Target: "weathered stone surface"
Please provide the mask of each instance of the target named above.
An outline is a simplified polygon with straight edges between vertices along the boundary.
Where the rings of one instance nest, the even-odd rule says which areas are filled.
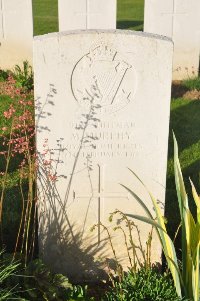
[[[117,5],[116,0],[59,0],[59,31],[73,30],[80,29],[116,29],[116,21],[117,11],[116,13]]]
[[[27,59],[31,64],[32,60],[32,51],[33,29],[32,6],[32,1],[30,0],[12,0],[0,0],[0,68],[5,69],[9,68],[13,68],[16,64],[20,64]]]
[[[38,175],[38,189],[40,228],[39,233],[40,255],[58,271],[69,274],[77,280],[88,278],[94,281],[98,269],[97,258],[113,258],[109,242],[105,245],[106,232],[101,226],[101,222],[108,227],[112,236],[117,256],[124,265],[129,265],[123,236],[119,229],[116,233],[111,230],[115,225],[108,222],[109,214],[117,209],[127,213],[145,215],[145,213],[130,194],[119,184],[121,183],[129,187],[144,200],[151,211],[152,207],[150,199],[144,188],[128,169],[132,169],[144,182],[158,200],[164,204],[168,140],[173,45],[169,39],[147,34],[118,30],[116,31],[106,31],[72,32],[48,35],[34,38],[35,95],[36,101],[37,136],[37,147],[40,164]],[[152,259],[160,262],[161,250],[157,237],[154,233]],[[145,246],[150,228],[146,225],[142,224],[140,228],[142,241]],[[95,224],[99,225],[91,234],[90,229]],[[138,244],[137,237],[134,231],[134,243]]]
[[[199,64],[200,46],[200,0],[145,0],[145,8],[144,31],[171,37],[174,43],[173,75],[173,79],[179,80],[198,75]]]

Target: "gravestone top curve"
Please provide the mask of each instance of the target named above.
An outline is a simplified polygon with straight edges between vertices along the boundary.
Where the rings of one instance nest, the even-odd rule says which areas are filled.
[[[73,30],[58,32],[45,34],[43,35],[39,35],[34,37],[34,40],[45,40],[48,38],[52,38],[65,36],[72,35],[78,35],[87,33],[88,34],[94,34],[98,33],[102,34],[104,33],[109,35],[110,34],[118,34],[134,36],[140,36],[144,38],[149,38],[156,39],[164,41],[170,41],[173,43],[172,39],[169,37],[162,35],[152,33],[144,32],[129,30],[115,29],[117,30],[108,29],[110,30],[100,30],[91,29],[87,30]]]

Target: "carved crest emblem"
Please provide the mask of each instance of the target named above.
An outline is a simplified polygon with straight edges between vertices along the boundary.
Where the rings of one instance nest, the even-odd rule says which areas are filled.
[[[81,58],[76,64],[73,70],[71,78],[71,87],[73,95],[76,100],[81,106],[88,107],[90,106],[91,101],[99,106],[102,113],[110,113],[118,111],[128,104],[131,100],[132,89],[129,90],[129,86],[126,82],[126,77],[129,72],[133,71],[133,66],[127,62],[119,55],[117,51],[103,43],[101,43],[91,48],[90,52]]]

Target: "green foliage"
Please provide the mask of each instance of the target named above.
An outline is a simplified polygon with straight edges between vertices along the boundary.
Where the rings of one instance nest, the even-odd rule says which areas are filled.
[[[144,9],[144,0],[118,0],[117,3],[117,28],[122,29],[137,30],[142,31],[143,29]]]
[[[83,287],[82,287],[78,285],[79,286],[75,285],[77,286],[73,286],[71,291],[70,291],[68,295],[69,301],[74,301],[78,300],[83,301],[94,301],[95,299],[91,297],[88,297],[87,294],[87,286]]]
[[[42,262],[41,260],[36,260],[31,262],[30,262],[24,272],[23,283],[23,289],[27,291],[26,296],[28,298],[31,300],[59,300],[67,289],[72,288],[68,281],[68,279],[61,275],[53,275],[49,270]]]
[[[8,286],[7,283],[11,277],[15,274],[19,265],[19,264],[12,262],[8,260],[4,259],[4,255],[2,251],[0,251],[0,293],[0,301],[8,300],[12,300],[12,298],[15,298],[15,300],[18,300],[15,294],[14,286]],[[15,289],[17,287],[16,285]]]
[[[0,68],[0,82],[3,82],[7,80],[9,75],[8,71],[2,70]]]
[[[199,280],[200,276],[199,265],[200,238],[200,199],[192,182],[191,183],[193,199],[196,206],[196,211],[197,221],[193,216],[190,210],[188,200],[188,196],[185,187],[181,170],[180,163],[178,157],[178,146],[176,140],[174,136],[174,161],[175,179],[178,201],[182,227],[181,228],[182,235],[181,236],[182,254],[182,258],[181,265],[182,269],[179,271],[178,265],[176,268],[179,274],[179,277],[183,294],[191,300],[195,301],[199,301]]]
[[[108,292],[103,300],[106,301],[115,301],[119,300],[124,301],[178,301],[182,300],[178,297],[172,281],[167,274],[161,274],[155,269],[147,269],[143,268],[136,273],[128,272],[121,283],[115,281],[115,286],[112,290]]]
[[[86,301],[93,300],[87,297],[87,287],[74,286],[68,282],[68,278],[61,274],[53,274],[43,262],[39,259],[31,261],[25,269],[21,271],[19,276],[12,279],[14,285],[18,284],[20,286],[21,294],[20,296],[26,300],[32,301],[36,300],[45,301],[76,301],[74,300]]]
[[[185,99],[172,99],[171,105],[170,128],[169,142],[168,163],[167,177],[166,194],[165,211],[166,217],[168,221],[167,226],[168,232],[172,238],[174,237],[174,233],[180,223],[180,219],[179,214],[175,215],[174,212],[178,212],[178,206],[176,190],[174,179],[173,140],[172,129],[176,134],[177,139],[179,142],[179,159],[181,163],[183,175],[185,179],[185,184],[189,199],[193,200],[192,199],[191,188],[189,180],[190,177],[197,188],[199,184],[200,168],[200,120],[199,116],[200,106],[200,101],[194,100],[190,101]],[[180,249],[181,247],[179,238],[178,240],[177,238],[176,243],[177,248]],[[191,209],[194,213],[195,207],[192,201],[190,203]]]
[[[183,81],[183,86],[184,86],[189,90],[196,90],[200,91],[200,77],[196,77],[194,78],[190,78],[186,80]]]
[[[14,69],[13,76],[16,81],[16,87],[26,89],[24,90],[29,91],[33,89],[33,74],[32,67],[30,66],[28,61],[24,61],[23,63],[23,67],[22,68],[18,65],[16,65]]]
[[[192,182],[191,181],[193,199],[196,206],[196,211],[197,221],[193,216],[189,207],[188,198],[185,187],[178,156],[178,144],[174,135],[174,163],[175,179],[181,222],[181,228],[182,232],[181,239],[181,246],[182,256],[181,265],[179,265],[175,248],[173,243],[167,232],[165,224],[165,219],[162,214],[162,211],[156,200],[150,192],[149,193],[156,215],[156,221],[153,217],[151,213],[143,201],[132,191],[128,188],[124,186],[143,208],[145,211],[148,217],[146,217],[135,215],[127,215],[133,218],[155,226],[159,238],[162,246],[163,251],[167,261],[169,269],[172,275],[178,296],[182,298],[182,295],[192,301],[199,301],[199,280],[200,276],[199,265],[200,237],[200,199]],[[143,185],[142,181],[132,172]]]

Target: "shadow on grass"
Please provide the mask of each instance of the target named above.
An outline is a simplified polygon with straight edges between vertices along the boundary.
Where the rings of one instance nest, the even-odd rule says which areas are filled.
[[[3,243],[5,247],[7,252],[13,252],[14,250],[15,245],[18,231],[22,212],[22,199],[21,195],[20,188],[19,186],[15,186],[10,188],[6,189],[5,194],[3,205],[3,237]],[[25,183],[24,184],[22,188],[24,193],[24,198],[27,199],[28,185],[29,184]]]
[[[117,22],[117,28],[120,29],[130,29],[136,27],[140,27],[141,31],[143,28],[143,21],[135,20],[120,20],[118,21]]]
[[[172,98],[180,98],[184,96],[187,91],[188,93],[188,88],[178,82],[178,84],[175,82],[173,82],[172,85]]]
[[[11,157],[9,165],[8,172],[11,173],[19,169],[19,166],[22,161],[24,157],[22,154],[18,154],[13,157]],[[0,172],[5,172],[6,166],[6,159],[4,155],[0,155]],[[0,152],[2,152],[7,151],[8,147],[7,146],[3,146],[3,138],[0,138]]]

